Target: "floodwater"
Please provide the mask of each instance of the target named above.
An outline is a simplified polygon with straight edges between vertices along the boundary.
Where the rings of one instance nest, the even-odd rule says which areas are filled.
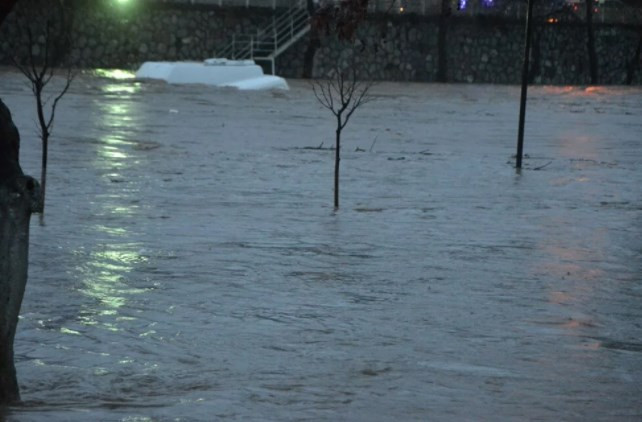
[[[642,405],[642,88],[532,87],[527,119],[525,170],[517,175],[513,167],[519,94],[517,86],[382,84],[375,88],[376,101],[357,111],[344,131],[341,210],[332,209],[333,150],[313,148],[332,146],[333,117],[315,101],[306,81],[290,81],[291,91],[257,92],[136,82],[111,72],[81,75],[60,105],[51,146],[45,226],[32,222],[29,280],[16,342],[17,366],[24,405],[8,410],[7,421],[316,421],[641,420]],[[21,155],[26,173],[39,175],[39,156],[32,97],[19,75],[4,69],[0,81],[0,95],[12,109],[23,138]]]

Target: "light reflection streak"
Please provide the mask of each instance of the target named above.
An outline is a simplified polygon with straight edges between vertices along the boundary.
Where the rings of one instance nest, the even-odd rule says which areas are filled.
[[[133,95],[137,92],[139,88],[135,86],[124,86],[120,84],[107,84],[102,87],[104,94],[115,94],[107,101],[100,103],[100,122],[99,126],[107,129],[107,133],[100,137],[100,147],[97,158],[101,165],[106,165],[110,168],[120,168],[125,166],[128,161],[131,161],[131,155],[128,150],[135,142],[127,139],[132,131],[135,130],[133,117],[136,113],[136,104],[131,101]]]
[[[96,300],[92,305],[87,305],[80,319],[84,325],[100,325],[112,331],[120,330],[117,323],[121,321],[129,321],[134,318],[119,315],[119,309],[126,305],[129,297],[143,293],[149,289],[130,287],[128,277],[138,264],[146,262],[146,258],[134,251],[138,248],[138,244],[119,243],[105,245],[105,250],[92,252],[82,270],[84,272],[83,285],[80,290],[84,295]]]
[[[97,146],[94,167],[106,170],[104,174],[108,182],[103,186],[104,192],[95,199],[93,215],[96,220],[92,227],[93,233],[104,240],[85,257],[80,269],[82,276],[80,293],[93,300],[85,305],[79,317],[81,323],[90,326],[98,326],[111,331],[121,331],[124,323],[136,319],[122,312],[133,296],[142,294],[149,289],[132,286],[132,278],[138,266],[148,259],[140,254],[141,244],[129,241],[131,235],[129,221],[137,215],[138,207],[132,199],[138,197],[138,187],[125,182],[128,169],[140,164],[140,160],[132,159],[131,147],[136,143],[130,138],[135,129],[136,103],[132,101],[132,97],[139,89],[137,85],[114,84],[105,84],[102,89],[107,99],[98,104],[100,111],[97,126],[105,129]],[[117,71],[98,70],[97,75],[120,79],[130,75]]]
[[[608,276],[600,266],[608,249],[608,231],[595,229],[589,238],[578,239],[573,226],[566,218],[550,218],[548,224],[544,224],[546,231],[537,247],[541,259],[533,262],[532,271],[537,278],[543,278],[549,287],[543,291],[543,300],[552,306],[553,319],[561,334],[576,337],[577,350],[596,350],[600,348],[599,343],[586,344],[587,332],[591,332],[596,327],[595,318],[588,310],[594,307],[593,303],[595,296],[599,297],[601,285]]]
[[[578,247],[573,247],[548,244],[539,246],[548,258],[546,263],[540,263],[538,268],[543,271],[548,275],[558,279],[570,277],[583,281],[582,285],[588,289],[594,287],[593,283],[588,282],[597,282],[605,276],[605,272],[602,269],[593,267],[594,263],[600,262],[601,255],[599,251],[586,249]]]
[[[138,84],[129,85],[119,84],[111,84],[103,86],[102,89],[105,94],[113,94],[116,96],[121,96],[124,94],[132,94],[136,93],[140,91],[140,85]]]
[[[599,159],[599,152],[600,140],[595,136],[587,136],[585,135],[579,136],[575,134],[568,133],[561,136],[559,140],[559,152],[561,157],[572,159],[586,159],[595,160]]]
[[[553,95],[568,94],[572,97],[588,97],[596,95],[611,95],[614,93],[612,89],[608,87],[600,86],[590,86],[585,88],[571,85],[567,86],[553,86],[549,85],[541,87],[541,88],[545,94],[549,95]]]
[[[111,79],[122,80],[133,79],[135,76],[134,72],[129,71],[120,69],[106,69],[101,68],[93,70],[97,76]]]
[[[556,86],[548,85],[541,88],[545,94],[550,95],[554,95],[565,94],[573,92],[576,88],[575,86]]]

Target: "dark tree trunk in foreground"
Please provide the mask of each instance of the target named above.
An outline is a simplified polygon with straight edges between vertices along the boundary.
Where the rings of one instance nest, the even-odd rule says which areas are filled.
[[[588,51],[589,61],[590,83],[594,85],[598,83],[598,67],[596,51],[595,46],[595,41],[593,23],[593,10],[594,0],[585,0],[586,8],[587,43],[587,47]]]
[[[20,309],[26,285],[27,278],[29,235],[29,222],[32,213],[40,211],[42,206],[38,183],[32,178],[23,174],[19,164],[19,133],[12,120],[10,112],[0,98],[0,308],[0,406],[18,402],[20,398],[14,362],[13,346]],[[18,0],[1,0],[0,5],[0,25],[10,13]]]
[[[18,402],[20,398],[14,363],[13,346],[20,309],[25,289],[27,278],[29,231],[29,222],[32,213],[40,211],[41,207],[39,184],[32,178],[24,175],[19,165],[19,135],[8,109],[0,99],[0,305],[0,406]]]

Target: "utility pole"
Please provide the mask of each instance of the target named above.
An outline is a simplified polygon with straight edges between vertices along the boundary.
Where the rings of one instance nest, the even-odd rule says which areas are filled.
[[[528,79],[532,31],[532,19],[533,7],[535,0],[528,0],[528,6],[526,18],[525,42],[522,75],[519,122],[516,161],[516,169],[521,171],[522,165],[525,117],[528,81]]]

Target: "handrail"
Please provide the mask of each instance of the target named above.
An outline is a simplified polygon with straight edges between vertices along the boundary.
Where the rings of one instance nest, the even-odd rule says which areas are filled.
[[[307,9],[303,1],[299,0],[298,7],[292,7],[285,12],[273,18],[271,23],[265,27],[257,29],[256,33],[250,34],[233,34],[231,43],[229,44],[219,52],[218,56],[234,59],[268,59],[273,60],[281,51],[280,50],[289,43],[303,31],[307,31],[309,27],[309,15]]]

